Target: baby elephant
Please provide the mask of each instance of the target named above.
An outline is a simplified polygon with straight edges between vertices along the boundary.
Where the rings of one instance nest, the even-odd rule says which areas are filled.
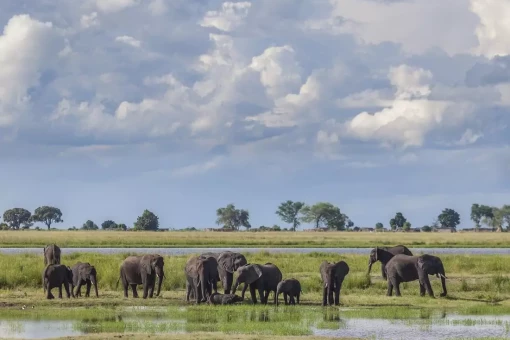
[[[69,287],[72,283],[73,276],[71,268],[67,266],[60,264],[53,264],[47,266],[43,271],[42,275],[43,287],[46,294],[46,299],[54,299],[50,289],[58,287],[59,289],[59,298],[62,298],[62,285],[64,285],[68,299],[71,295],[75,297],[73,292]]]
[[[296,305],[295,296],[298,304],[299,304],[301,289],[300,282],[296,279],[292,278],[288,279],[282,281],[278,283],[276,295],[276,305],[280,304],[279,303],[279,297],[280,293],[283,293],[285,302],[285,305],[291,304]],[[289,296],[290,300],[288,303],[287,296]]]
[[[243,298],[238,296],[234,294],[225,294],[215,293],[213,292],[209,297],[208,302],[215,305],[219,304],[224,305],[229,304],[233,304],[236,302],[242,302]]]
[[[76,297],[81,296],[81,286],[86,284],[86,289],[85,298],[90,296],[91,285],[94,285],[95,293],[96,297],[98,297],[97,278],[97,272],[94,266],[87,262],[88,263],[77,262],[72,268],[73,279],[72,284],[72,291],[76,286]]]

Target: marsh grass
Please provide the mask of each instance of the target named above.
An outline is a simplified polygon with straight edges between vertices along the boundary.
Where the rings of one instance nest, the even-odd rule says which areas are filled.
[[[396,244],[404,244],[409,247],[485,247],[510,247],[510,233],[392,233],[334,232],[206,232],[202,231],[194,232],[147,232],[91,231],[0,231],[0,247],[42,247],[50,243],[55,243],[62,247],[112,247],[116,248],[133,247],[278,247],[318,247],[357,247],[392,246]]]

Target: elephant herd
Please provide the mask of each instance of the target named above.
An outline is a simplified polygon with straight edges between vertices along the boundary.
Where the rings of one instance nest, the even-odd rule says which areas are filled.
[[[212,304],[232,304],[244,300],[245,292],[249,287],[252,303],[257,304],[257,293],[262,304],[267,304],[269,295],[273,291],[273,303],[278,306],[280,294],[283,294],[285,304],[299,304],[302,291],[300,282],[294,278],[283,279],[282,271],[273,263],[258,264],[249,263],[243,254],[231,251],[209,252],[189,257],[184,267],[186,282],[186,302],[194,301],[198,304],[205,302]],[[437,256],[428,255],[414,256],[408,248],[402,245],[392,247],[376,247],[370,252],[368,266],[368,275],[374,262],[381,261],[381,273],[388,286],[387,295],[391,296],[395,288],[395,296],[400,296],[400,283],[418,280],[420,287],[420,295],[425,295],[425,290],[430,296],[434,297],[428,275],[435,275],[441,278],[443,291],[439,296],[446,296],[445,271],[441,260]],[[44,263],[46,267],[43,272],[43,286],[47,299],[52,299],[51,288],[59,288],[59,298],[62,298],[62,286],[64,286],[68,298],[81,296],[81,286],[86,285],[86,297],[90,296],[90,287],[94,284],[96,297],[98,297],[97,272],[92,264],[79,262],[72,267],[60,264],[61,249],[55,244],[44,247]],[[128,291],[130,286],[134,298],[138,298],[137,285],[143,285],[143,298],[153,298],[157,276],[158,282],[156,296],[159,296],[164,275],[164,258],[156,253],[137,256],[129,256],[121,263],[119,281],[123,284],[124,297],[128,298]],[[349,272],[349,266],[344,260],[333,263],[323,261],[319,267],[322,283],[322,305],[339,305],[340,293],[343,281]],[[240,297],[235,294],[241,284],[244,284]],[[218,282],[222,282],[223,294],[218,293]],[[237,277],[234,282],[234,273]]]

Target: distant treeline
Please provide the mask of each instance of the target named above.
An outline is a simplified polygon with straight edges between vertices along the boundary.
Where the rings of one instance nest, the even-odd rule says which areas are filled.
[[[250,215],[248,210],[236,208],[234,204],[229,204],[225,207],[216,210],[216,224],[220,226],[222,230],[236,231],[243,227],[247,230],[258,231],[294,231],[303,223],[313,224],[314,229],[319,230],[358,231],[364,229],[403,231],[419,231],[428,232],[440,229],[449,229],[454,231],[460,223],[460,214],[453,209],[445,208],[430,225],[425,225],[420,228],[413,227],[411,223],[401,212],[397,212],[393,218],[389,220],[387,229],[382,222],[375,223],[373,227],[361,228],[354,223],[346,214],[341,212],[340,208],[328,202],[319,202],[309,206],[303,202],[296,202],[290,200],[280,203],[276,211],[276,215],[289,226],[283,228],[276,224],[271,227],[261,226],[253,229],[250,223]],[[6,210],[3,215],[3,221],[0,225],[0,230],[10,230],[29,229],[36,223],[43,223],[49,231],[53,224],[63,222],[61,209],[50,206],[42,206],[35,209],[33,215],[29,210],[22,208],[14,208]],[[474,228],[479,229],[483,225],[493,230],[508,231],[510,224],[510,205],[498,207],[476,204],[471,205],[470,219],[474,222]],[[107,220],[101,223],[101,230],[144,230],[148,231],[169,230],[160,228],[158,216],[146,208],[130,228],[125,223],[118,223],[112,220]],[[73,226],[67,230],[99,230],[99,226],[91,220],[87,220],[80,228]],[[190,231],[198,230],[192,226],[177,230]],[[35,230],[41,230],[40,226],[36,226]]]

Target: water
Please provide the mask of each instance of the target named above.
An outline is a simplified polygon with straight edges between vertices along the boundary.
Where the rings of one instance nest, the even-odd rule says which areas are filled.
[[[335,311],[329,315],[325,312],[317,311],[299,318],[303,323],[312,325],[307,329],[314,335],[334,338],[339,337],[348,337],[378,339],[447,339],[464,338],[509,337],[510,316],[495,316],[487,315],[467,316],[454,314],[441,317],[436,316],[429,319],[416,319],[398,320],[379,318],[342,317],[342,313]],[[92,333],[123,332],[157,333],[162,334],[179,333],[216,330],[219,323],[236,322],[240,323],[232,328],[242,333],[251,333],[253,328],[243,331],[243,323],[255,320],[264,328],[274,323],[276,327],[280,327],[281,323],[288,323],[292,325],[296,323],[296,314],[287,310],[281,314],[293,315],[284,321],[273,312],[259,311],[245,314],[241,319],[227,320],[204,317],[190,316],[182,318],[179,314],[151,319],[144,318],[141,322],[139,317],[122,318],[103,324],[99,321],[79,320],[54,321],[46,320],[20,320],[12,321],[0,320],[0,338],[14,339],[18,338],[29,339],[37,339],[84,335]],[[207,327],[200,329],[195,328],[199,324]],[[257,317],[253,318],[256,313]]]
[[[250,253],[263,251],[271,253],[302,253],[304,254],[314,252],[345,254],[369,254],[372,248],[61,248],[63,253],[68,254],[76,252],[109,254],[130,253],[146,254],[149,253],[157,253],[161,255],[186,255],[210,251],[217,252],[225,250],[229,250],[244,253]],[[447,254],[470,255],[510,255],[510,248],[409,248],[415,254]],[[42,248],[0,248],[0,253],[11,254],[29,253],[42,254]]]

